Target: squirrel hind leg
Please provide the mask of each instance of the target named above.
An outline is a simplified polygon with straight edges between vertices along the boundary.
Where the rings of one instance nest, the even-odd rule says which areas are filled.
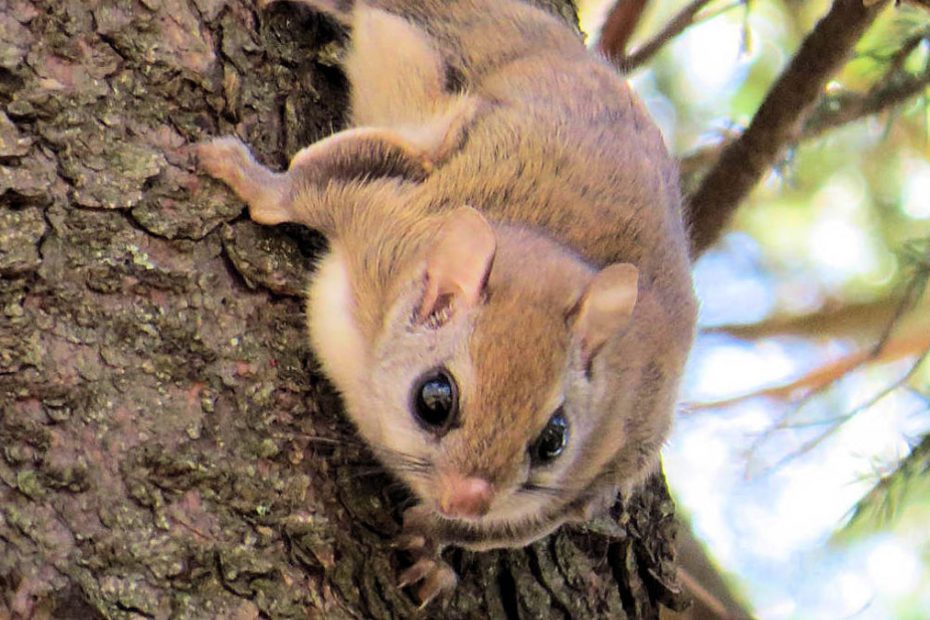
[[[392,130],[426,153],[434,163],[440,164],[461,146],[468,129],[482,112],[489,108],[488,103],[474,94],[449,92],[446,62],[432,37],[416,24],[398,15],[358,2],[352,20],[352,44],[345,60],[345,68],[352,90],[351,100],[352,122],[356,127],[380,127]]]
[[[361,125],[393,127],[421,123],[443,112],[452,104],[455,97],[446,91],[446,67],[433,39],[419,27],[400,16],[359,3],[352,16],[352,43],[345,61],[345,69],[352,87],[352,115],[354,124]]]

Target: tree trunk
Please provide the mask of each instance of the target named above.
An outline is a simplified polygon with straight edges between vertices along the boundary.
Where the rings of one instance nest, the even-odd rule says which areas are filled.
[[[251,222],[227,189],[197,172],[188,146],[210,136],[236,132],[269,164],[283,166],[292,153],[338,128],[347,96],[336,58],[345,38],[337,28],[305,10],[282,3],[260,13],[246,0],[0,0],[0,524],[0,618],[164,618],[405,617],[417,613],[407,593],[395,587],[395,576],[405,559],[389,549],[407,495],[382,472],[340,414],[339,399],[320,376],[303,332],[302,284],[323,240],[300,227],[261,228]],[[588,528],[568,528],[523,550],[481,553],[448,550],[462,581],[442,614],[447,617],[657,618],[659,602],[680,606],[672,556],[675,519],[663,478],[655,477],[640,494]],[[552,1],[559,12],[573,15],[570,4]],[[438,604],[419,615],[440,615]]]

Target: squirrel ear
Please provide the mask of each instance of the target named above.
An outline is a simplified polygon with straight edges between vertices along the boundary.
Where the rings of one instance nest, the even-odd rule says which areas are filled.
[[[453,311],[473,307],[478,303],[487,280],[496,251],[496,238],[491,226],[479,212],[470,207],[460,207],[446,216],[426,253],[426,288],[418,313],[418,318],[422,321],[435,314],[440,313],[448,304]]]
[[[638,270],[630,263],[616,263],[605,268],[595,275],[582,296],[573,328],[574,333],[581,343],[583,361],[588,364],[594,355],[611,336],[618,333],[628,325],[637,300],[638,288]]]

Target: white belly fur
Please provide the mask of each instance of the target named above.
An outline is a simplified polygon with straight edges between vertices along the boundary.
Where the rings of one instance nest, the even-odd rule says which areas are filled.
[[[349,273],[341,248],[334,244],[332,250],[321,262],[309,288],[307,301],[308,330],[311,343],[327,375],[348,401],[362,380],[367,352],[362,336],[355,322],[355,303]],[[351,411],[352,403],[347,401],[347,406]]]

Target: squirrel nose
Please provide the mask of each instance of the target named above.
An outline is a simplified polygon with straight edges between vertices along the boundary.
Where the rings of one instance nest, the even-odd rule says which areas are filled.
[[[492,497],[492,489],[489,482],[479,477],[465,477],[454,475],[443,476],[439,505],[439,509],[442,514],[453,517],[480,517],[486,514],[489,510]]]

